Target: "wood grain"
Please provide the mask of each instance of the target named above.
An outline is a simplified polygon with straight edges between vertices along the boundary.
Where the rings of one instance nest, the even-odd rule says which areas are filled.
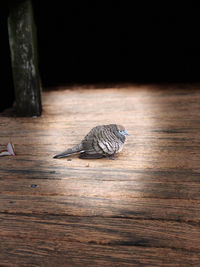
[[[5,148],[10,138],[15,145],[17,156],[0,158],[0,265],[5,266],[166,266],[198,266],[200,261],[200,138],[200,90],[198,85],[144,86],[125,85],[118,88],[59,88],[55,91],[43,91],[43,116],[36,118],[13,118],[4,114],[0,115],[0,150]],[[131,134],[126,143],[124,149],[115,160],[104,159],[94,160],[82,160],[74,156],[69,158],[56,160],[51,158],[57,153],[79,142],[93,126],[115,122],[124,125]]]
[[[44,240],[42,242],[38,239],[32,238],[31,241],[26,239],[17,239],[17,247],[15,239],[1,238],[0,248],[2,253],[0,256],[1,264],[4,266],[118,266],[116,267],[125,266],[153,266],[158,267],[162,266],[166,267],[181,266],[185,267],[192,266],[199,266],[199,254],[195,252],[170,249],[160,248],[154,248],[138,246],[119,246],[121,245],[114,246],[108,245],[86,244],[77,242],[68,242]],[[2,257],[4,255],[8,255],[6,256]]]

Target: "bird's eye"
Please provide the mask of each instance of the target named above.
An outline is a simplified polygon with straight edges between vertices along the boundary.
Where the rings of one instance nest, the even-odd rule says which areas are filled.
[[[125,130],[121,131],[118,132],[123,135],[125,135],[123,136],[129,135],[127,131]]]

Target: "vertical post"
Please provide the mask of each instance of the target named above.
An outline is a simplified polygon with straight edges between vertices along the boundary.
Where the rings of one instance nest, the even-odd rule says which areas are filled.
[[[13,77],[15,93],[16,103],[16,113],[20,116],[37,116],[41,115],[42,108],[41,103],[41,91],[39,74],[38,65],[37,52],[36,29],[34,22],[33,14],[33,10],[31,0],[18,0],[11,3],[9,16],[8,19],[8,27],[9,39],[11,55]]]

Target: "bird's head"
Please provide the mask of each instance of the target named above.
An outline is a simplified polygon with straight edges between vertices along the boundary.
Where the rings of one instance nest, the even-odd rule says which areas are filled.
[[[117,130],[118,130],[120,134],[124,136],[129,135],[125,128],[123,126],[119,125],[117,125]]]

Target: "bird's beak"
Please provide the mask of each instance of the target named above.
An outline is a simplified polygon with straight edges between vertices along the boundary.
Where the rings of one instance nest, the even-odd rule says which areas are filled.
[[[130,135],[125,129],[124,133],[125,135],[130,136]]]

